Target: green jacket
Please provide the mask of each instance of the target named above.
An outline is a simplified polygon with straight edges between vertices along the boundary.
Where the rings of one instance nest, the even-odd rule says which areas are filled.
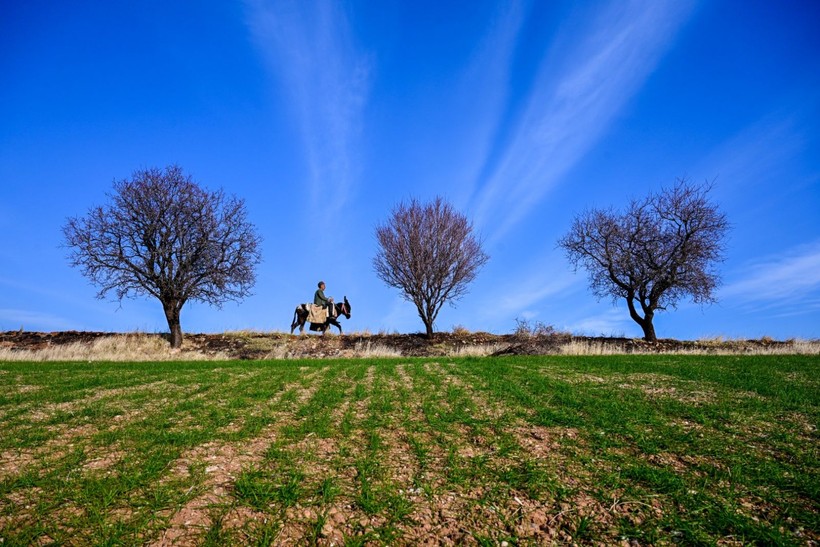
[[[332,303],[326,298],[322,289],[317,289],[314,296],[314,305],[328,306]]]

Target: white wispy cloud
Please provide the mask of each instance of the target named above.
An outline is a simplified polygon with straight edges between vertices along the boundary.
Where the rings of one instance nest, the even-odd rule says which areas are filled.
[[[482,308],[482,314],[487,317],[504,316],[512,314],[527,319],[533,319],[541,314],[537,311],[537,306],[542,305],[551,298],[566,294],[577,282],[577,276],[566,270],[541,261],[522,270],[520,275],[511,275],[505,283],[492,298],[493,306],[489,308]]]
[[[469,124],[462,132],[463,140],[461,145],[467,152],[459,158],[459,173],[456,188],[462,195],[461,201],[468,200],[492,150],[493,142],[509,98],[509,82],[513,59],[520,32],[526,16],[528,7],[524,2],[514,0],[500,4],[497,12],[490,23],[488,32],[479,43],[469,63],[459,77],[458,86],[451,92],[470,109],[470,117],[463,122]]]
[[[725,286],[721,293],[722,298],[735,300],[747,304],[790,305],[795,303],[816,301],[820,288],[820,240],[809,244],[796,247],[777,255],[770,256],[744,267],[744,275],[739,279]]]
[[[782,176],[783,166],[789,165],[792,159],[802,151],[805,140],[791,114],[778,113],[770,115],[747,126],[718,147],[704,160],[703,165],[697,170],[716,176],[721,187],[741,189],[745,192],[750,186],[769,180],[779,180]]]
[[[374,316],[379,316],[378,330],[385,332],[411,332],[423,330],[424,326],[413,303],[399,296],[395,296],[391,301],[384,303],[383,307],[378,310],[374,309]]]
[[[496,166],[474,198],[477,226],[492,227],[491,239],[497,240],[536,206],[551,187],[595,145],[627,102],[643,84],[673,40],[676,33],[692,12],[692,2],[649,0],[626,2],[617,0],[598,12],[594,20],[565,31],[573,37],[559,37],[555,50],[545,57],[519,125]],[[561,48],[572,43],[567,52]]]
[[[4,277],[0,277],[0,287],[13,292],[17,295],[25,294],[28,299],[36,298],[49,300],[62,303],[76,308],[81,307],[90,310],[96,309],[95,303],[100,301],[96,299],[90,300],[79,295],[71,290],[67,290],[63,287],[58,288],[54,288],[46,283],[41,284],[15,279]],[[4,296],[0,290],[0,301],[2,301]]]
[[[630,329],[634,324],[623,307],[605,307],[603,303],[591,304],[582,296],[586,291],[586,278],[573,272],[561,261],[556,261],[554,256],[550,256],[545,259],[534,261],[522,268],[517,275],[513,274],[492,298],[493,306],[479,316],[485,321],[496,317],[520,318],[530,321],[541,321],[547,324],[554,324],[559,330],[591,335],[610,334],[620,334]],[[561,316],[566,316],[566,307],[569,302],[573,313],[569,314],[576,316],[559,325],[556,321]]]
[[[751,219],[760,219],[779,210],[785,199],[794,199],[798,195],[804,194],[805,190],[817,184],[818,174],[796,173],[795,168],[803,155],[810,154],[807,148],[807,139],[801,118],[806,118],[799,110],[784,110],[780,109],[748,124],[713,149],[695,168],[695,173],[702,173],[716,181],[715,192],[716,197],[724,197],[727,206],[735,209],[740,218]]]
[[[603,335],[607,336],[612,335],[622,336],[627,331],[634,328],[635,324],[628,316],[625,317],[623,309],[611,308],[608,310],[578,319],[560,329],[583,335],[596,336]]]
[[[0,309],[0,327],[4,330],[22,328],[27,330],[48,331],[64,330],[72,328],[72,322],[63,317],[50,313],[30,310],[14,309]]]
[[[312,206],[327,212],[329,208],[341,209],[349,198],[361,167],[358,154],[363,112],[369,94],[371,63],[369,57],[360,51],[354,42],[347,14],[338,2],[317,0],[247,0],[248,21],[254,40],[272,71],[288,91],[294,113],[300,128],[310,175]]]

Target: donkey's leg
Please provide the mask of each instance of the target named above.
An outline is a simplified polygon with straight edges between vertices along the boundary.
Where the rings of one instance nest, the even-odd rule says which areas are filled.
[[[331,324],[332,325],[336,326],[339,330],[339,334],[342,334],[342,328],[339,322],[334,318],[328,320],[328,327],[326,328],[330,329]]]
[[[297,318],[296,322],[298,323],[300,335],[303,335],[305,326],[309,314],[304,305],[301,305],[297,310]]]

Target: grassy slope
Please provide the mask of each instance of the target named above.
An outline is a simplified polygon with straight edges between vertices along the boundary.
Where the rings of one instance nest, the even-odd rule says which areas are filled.
[[[412,544],[432,537],[477,544],[589,541],[709,544],[718,542],[802,544],[820,538],[819,359],[815,356],[609,356],[457,359],[185,363],[0,363],[0,537],[5,545],[50,542],[81,545],[186,540],[208,545],[232,543],[267,544],[294,538],[301,543]]]

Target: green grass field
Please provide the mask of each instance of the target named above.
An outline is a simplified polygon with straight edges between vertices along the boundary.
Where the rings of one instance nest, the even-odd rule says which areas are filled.
[[[418,544],[539,545],[554,543],[641,544],[766,544],[805,545],[820,541],[820,359],[816,356],[627,356],[392,359],[321,361],[138,363],[0,363],[0,545],[278,545],[414,545]]]

